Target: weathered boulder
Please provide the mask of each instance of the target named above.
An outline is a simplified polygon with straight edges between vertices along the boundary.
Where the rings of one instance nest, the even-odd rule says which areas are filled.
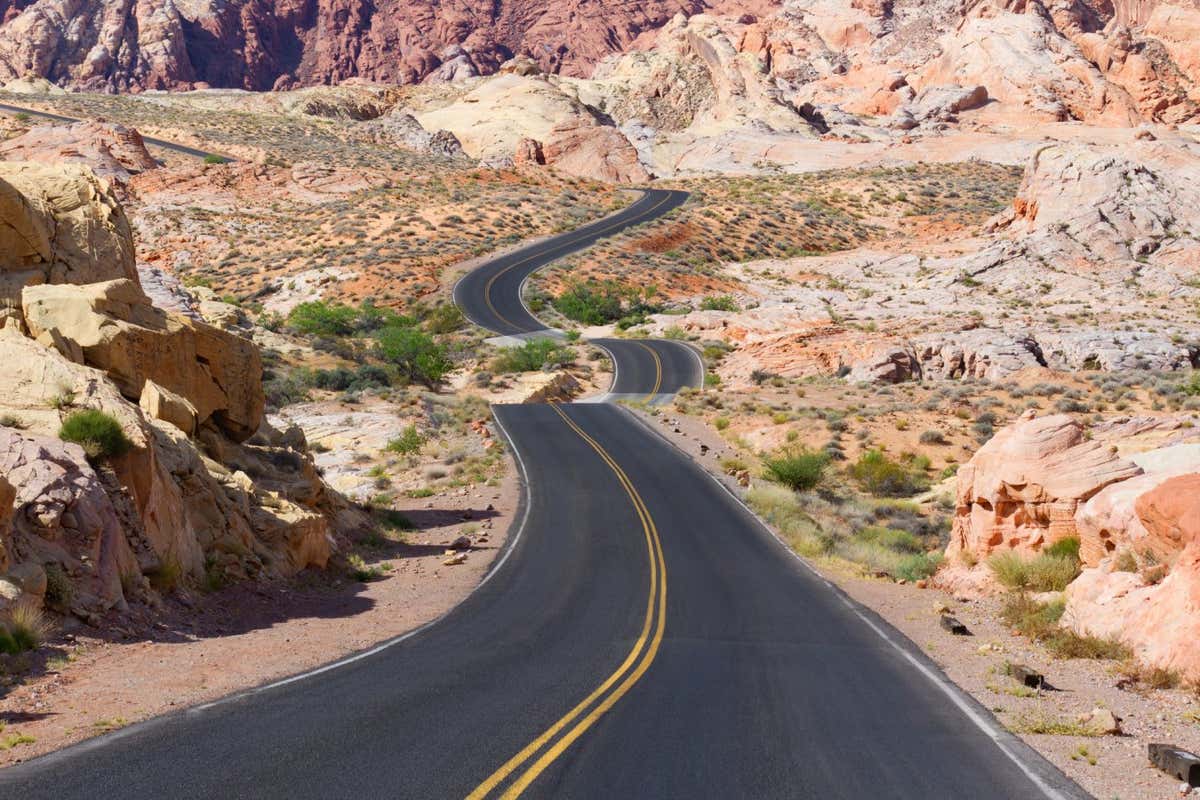
[[[87,121],[67,125],[53,124],[37,126],[23,134],[0,143],[0,157],[6,160],[38,162],[52,165],[74,163],[87,165],[98,175],[107,180],[126,181],[133,175],[159,166],[158,161],[149,153],[139,132],[121,125],[107,122]]]
[[[186,435],[191,436],[197,431],[198,413],[194,405],[185,398],[167,389],[148,379],[145,383],[138,404],[148,417],[170,423]]]
[[[139,401],[148,379],[183,398],[195,408],[200,425],[211,420],[227,434],[240,441],[249,438],[263,421],[264,402],[260,353],[252,342],[187,317],[171,315],[153,306],[134,280],[118,280],[84,286],[52,285],[26,287],[22,295],[23,314],[31,336],[57,347],[69,358],[104,370],[128,399]]]
[[[998,549],[1013,549],[1032,553],[1059,539],[1078,535],[1075,519],[1078,506],[1108,485],[1139,475],[1142,469],[1116,455],[1115,448],[1086,439],[1082,426],[1069,415],[1037,417],[1029,410],[1016,422],[998,432],[957,473],[957,508],[947,554],[955,556],[964,551],[982,560]]]
[[[1200,676],[1200,472],[1173,476],[1136,496],[1132,504],[1136,529],[1125,543],[1141,570],[1128,572],[1115,555],[1087,570],[1068,587],[1066,619],[1078,632],[1117,638],[1133,648],[1137,657],[1145,663],[1175,670],[1193,679]]]
[[[129,223],[112,189],[84,165],[0,162],[0,302],[19,303],[22,286],[38,284],[89,283],[123,278],[136,280],[133,239]]]

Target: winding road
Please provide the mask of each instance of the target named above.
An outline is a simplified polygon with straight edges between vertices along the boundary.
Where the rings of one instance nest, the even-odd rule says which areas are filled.
[[[0,772],[0,796],[30,799],[119,797],[228,798],[833,798],[1084,798],[1086,794],[997,723],[898,632],[839,592],[783,546],[720,484],[625,409],[612,403],[496,406],[495,419],[518,459],[526,495],[507,549],[479,588],[447,616],[417,631],[327,667],[202,707],[161,717]],[[614,232],[658,216],[687,199],[678,193],[651,192],[618,215],[492,260],[462,281],[454,293],[468,317],[503,336],[545,335],[546,330],[520,302],[520,285],[535,268]],[[601,340],[617,366],[612,394],[660,398],[701,380],[701,366],[686,344],[662,341]]]
[[[215,155],[225,161],[234,161],[232,158],[189,146],[151,137],[143,137],[143,142],[147,145],[202,159]],[[29,108],[0,103],[0,111],[15,115],[22,114],[59,123],[70,124],[85,121],[80,119]]]

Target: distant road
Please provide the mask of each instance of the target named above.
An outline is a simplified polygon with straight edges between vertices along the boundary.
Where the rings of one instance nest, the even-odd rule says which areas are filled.
[[[467,318],[481,327],[501,335],[519,335],[546,331],[547,327],[530,313],[522,301],[521,290],[523,283],[532,273],[562,257],[588,248],[598,241],[637,225],[660,218],[684,203],[689,195],[684,191],[648,190],[635,202],[619,212],[568,232],[491,259],[468,274],[455,286],[454,299]]]
[[[219,157],[227,161],[236,160],[227,156],[164,140],[143,136],[143,141],[148,145],[203,159],[211,155]],[[32,109],[0,103],[0,111],[16,114],[24,114],[56,122],[69,124],[84,121],[84,120]]]

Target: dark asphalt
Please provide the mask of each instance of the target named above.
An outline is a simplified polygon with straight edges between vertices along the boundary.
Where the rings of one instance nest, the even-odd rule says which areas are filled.
[[[628,228],[660,217],[684,203],[689,195],[685,191],[647,190],[640,199],[624,209],[603,219],[533,245],[526,246],[490,260],[466,275],[454,288],[454,299],[468,319],[480,326],[501,335],[521,335],[546,330],[546,326],[530,314],[521,299],[521,287],[526,278],[536,270],[563,256],[585,249],[601,239]]]
[[[331,668],[204,707],[159,718],[0,772],[0,797],[61,800],[108,797],[233,798],[498,798],[523,787],[523,798],[744,798],[978,800],[1088,797],[1048,762],[1001,728],[984,708],[959,691],[906,639],[811,572],[693,462],[619,406],[606,404],[496,406],[495,417],[516,450],[528,496],[509,547],[484,585],[440,621]],[[470,318],[506,336],[544,330],[520,303],[520,283],[536,267],[684,199],[677,193],[651,193],[616,217],[490,262],[461,282],[454,293]],[[702,379],[702,366],[687,345],[671,341],[598,340],[613,356],[618,371],[610,395],[666,395]],[[497,772],[516,755],[515,768]]]
[[[673,340],[639,339],[591,339],[591,343],[608,351],[612,358],[615,370],[614,381],[607,395],[608,399],[654,397],[669,398],[684,387],[701,387],[704,380],[704,368],[699,353],[689,345]]]
[[[149,137],[143,137],[143,141],[148,145],[172,151],[202,159],[210,155],[221,155],[168,141]],[[67,124],[83,121],[78,119],[42,111],[0,103],[0,111],[16,114],[23,113],[30,116]],[[222,155],[220,157],[228,161],[234,161],[230,157]]]
[[[0,773],[0,796],[30,800],[111,797],[230,798],[448,798],[466,797],[487,776],[600,684],[624,659],[645,621],[650,564],[641,523],[615,474],[550,405],[500,406],[495,411],[522,458],[532,499],[527,523],[508,560],[486,584],[444,619],[399,644],[340,668],[193,712],[176,713]],[[523,798],[1033,798],[1043,796],[1009,758],[898,651],[873,632],[834,591],[814,577],[690,460],[610,404],[563,406],[564,413],[598,441],[627,474],[657,526],[666,565],[666,619],[661,649],[640,681],[532,783]],[[1033,752],[1003,733],[1000,740],[1068,797],[1085,797]]]

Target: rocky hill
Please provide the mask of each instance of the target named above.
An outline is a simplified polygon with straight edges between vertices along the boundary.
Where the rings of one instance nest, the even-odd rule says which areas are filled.
[[[493,73],[514,55],[528,56],[546,72],[588,78],[599,64],[628,53],[636,57],[600,69],[616,96],[615,118],[634,116],[657,127],[690,119],[711,96],[725,115],[743,112],[742,98],[786,116],[808,103],[829,108],[818,129],[843,114],[885,116],[898,128],[943,123],[960,111],[990,105],[996,119],[1088,120],[1120,125],[1142,120],[1182,121],[1196,116],[1200,62],[1194,44],[1200,31],[1200,9],[1193,0],[1147,0],[1143,2],[1000,0],[763,0],[736,4],[721,0],[660,0],[598,4],[574,0],[557,3],[397,0],[374,4],[352,2],[114,3],[75,4],[59,0],[3,0],[0,4],[0,81],[39,76],[71,88],[106,91],[224,87],[264,90],[339,83],[353,79],[383,83],[454,82]],[[986,88],[963,101],[938,89],[947,85]]]

